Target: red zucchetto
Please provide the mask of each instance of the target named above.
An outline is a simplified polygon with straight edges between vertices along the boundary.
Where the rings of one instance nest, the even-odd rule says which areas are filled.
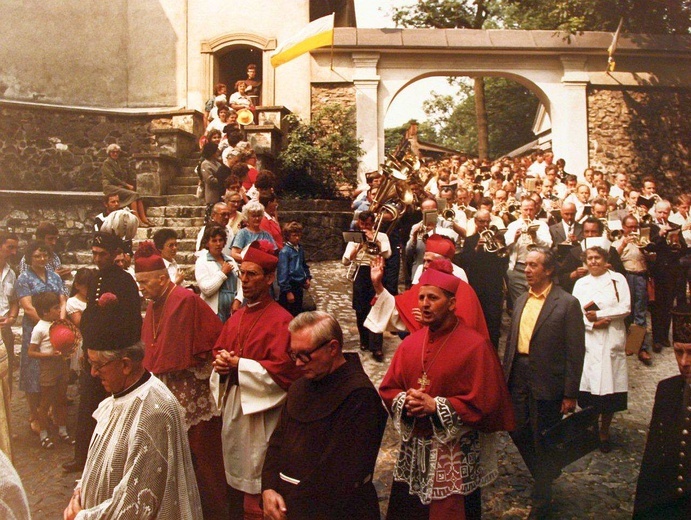
[[[442,255],[450,260],[455,256],[455,245],[451,239],[439,234],[432,234],[427,238],[425,252],[430,252]]]
[[[135,271],[137,273],[150,272],[162,270],[166,269],[164,261],[154,243],[150,241],[145,241],[140,244],[134,255]]]

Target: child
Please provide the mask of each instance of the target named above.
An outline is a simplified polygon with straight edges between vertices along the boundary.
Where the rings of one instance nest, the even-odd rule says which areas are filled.
[[[80,327],[81,317],[87,305],[87,292],[89,284],[95,273],[94,269],[85,268],[81,268],[76,271],[70,295],[66,304],[66,310],[67,318],[78,328]],[[77,373],[80,373],[80,359],[81,349],[74,352],[70,359],[70,369]]]
[[[50,292],[36,294],[32,298],[32,303],[40,319],[33,330],[28,355],[40,360],[40,373],[39,380],[41,388],[40,402],[38,410],[38,419],[40,426],[40,438],[42,447],[48,449],[54,448],[54,444],[48,435],[48,411],[52,407],[54,420],[58,426],[60,439],[67,444],[74,444],[74,440],[69,435],[66,428],[67,404],[66,392],[69,376],[68,362],[65,356],[51,345],[49,331],[52,322],[60,318],[61,305],[59,294]]]
[[[279,252],[279,262],[277,268],[277,276],[279,287],[279,303],[295,317],[302,311],[303,301],[303,291],[309,288],[311,277],[310,271],[305,259],[304,250],[299,244],[303,230],[302,224],[296,221],[292,221],[283,226],[283,237],[286,243]]]

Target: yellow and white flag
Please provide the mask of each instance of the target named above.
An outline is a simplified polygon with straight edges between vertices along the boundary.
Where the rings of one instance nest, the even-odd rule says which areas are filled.
[[[334,31],[334,13],[314,20],[292,37],[283,42],[272,55],[270,60],[273,67],[277,67],[305,53],[318,48],[333,45]]]

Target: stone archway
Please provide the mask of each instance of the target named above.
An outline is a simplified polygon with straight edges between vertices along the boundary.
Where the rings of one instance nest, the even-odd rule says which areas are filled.
[[[553,31],[437,29],[362,29],[336,28],[333,49],[320,49],[312,52],[311,83],[352,84],[355,88],[357,133],[365,153],[361,162],[361,173],[376,168],[384,159],[384,121],[388,107],[399,92],[412,82],[431,75],[502,76],[518,81],[536,94],[549,113],[552,126],[552,144],[555,155],[564,158],[569,172],[579,173],[589,166],[589,132],[588,109],[589,89],[601,87],[616,89],[651,89],[674,88],[688,89],[691,84],[691,53],[688,49],[688,38],[673,39],[646,35],[626,35],[619,40],[616,72],[607,72],[607,49],[612,40],[612,33],[591,32],[568,37]]]
[[[244,67],[244,60],[258,58],[256,61],[257,67],[262,69],[259,75],[262,81],[261,97],[263,105],[274,105],[275,89],[274,69],[270,66],[270,54],[276,47],[276,39],[249,33],[230,33],[202,42],[201,47],[201,52],[203,56],[203,84],[205,99],[209,99],[212,95],[214,84],[220,81],[233,81],[233,75],[237,75],[239,71],[229,67],[228,55],[232,53],[241,58]],[[229,92],[233,91],[233,84],[228,84]]]

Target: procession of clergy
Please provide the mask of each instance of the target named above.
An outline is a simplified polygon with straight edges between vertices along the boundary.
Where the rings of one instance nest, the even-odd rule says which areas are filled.
[[[526,178],[499,163],[486,172],[455,157],[456,164],[435,165],[438,198],[431,183],[425,188],[430,207],[445,198],[454,215],[414,224],[406,253],[415,259],[418,240],[423,245],[419,271],[411,287],[399,296],[385,288],[385,246],[361,267],[375,294],[363,324],[371,334],[407,329],[377,392],[362,368],[358,353],[344,353],[342,328],[330,314],[317,311],[292,316],[270,295],[279,258],[271,242],[258,240],[245,247],[236,268],[245,304],[224,323],[195,293],[171,282],[162,254],[150,243],[141,244],[134,258],[135,276],[142,295],[149,300],[139,343],[120,331],[127,324],[119,297],[104,300],[100,284],[88,305],[84,338],[93,377],[110,394],[93,413],[96,423],[84,469],[64,518],[268,518],[272,519],[381,518],[372,476],[388,413],[401,438],[387,514],[389,520],[481,518],[481,489],[497,477],[497,432],[509,431],[535,481],[531,518],[550,515],[551,485],[562,470],[543,441],[543,434],[578,407],[594,406],[600,414],[600,450],[609,452],[609,424],[613,413],[626,408],[625,344],[637,340],[635,353],[646,352],[645,325],[634,312],[648,292],[640,293],[639,277],[655,279],[656,264],[674,281],[653,288],[653,350],[664,348],[673,315],[673,346],[682,375],[661,383],[639,485],[635,510],[636,518],[689,518],[689,470],[684,458],[691,406],[691,315],[656,307],[659,287],[671,303],[684,275],[687,222],[673,240],[668,240],[670,204],[659,198],[650,206],[636,194],[633,208],[626,210],[632,190],[612,191],[601,217],[600,198],[569,201],[568,189],[557,211],[540,212],[541,191],[558,168],[530,169]],[[508,289],[512,319],[502,363],[497,353],[496,312],[501,315],[503,283]],[[494,237],[481,232],[505,220],[511,203],[504,190],[518,198],[498,252],[484,246]],[[115,253],[117,238],[100,232],[94,241],[94,252]],[[651,227],[646,245],[637,240],[641,222]],[[615,214],[620,204],[620,226],[599,220]],[[632,324],[627,335],[626,319],[644,329],[632,339]],[[347,264],[364,245],[358,243],[343,258]],[[622,230],[613,244],[608,241],[607,228]],[[366,208],[355,219],[367,233]],[[366,237],[382,245],[389,240],[383,234]],[[472,192],[463,186],[464,174],[477,186]],[[558,212],[562,219],[550,227],[545,220]],[[474,192],[476,200],[457,199]],[[585,181],[575,187],[576,198]]]
[[[647,178],[641,191],[632,189],[625,175],[617,174],[611,187],[590,169],[579,182],[552,162],[551,154],[539,154],[525,164],[507,159],[491,165],[461,157],[427,165],[428,181],[419,194],[421,220],[397,235],[374,231],[368,206],[375,199],[380,176],[373,174],[359,199],[353,229],[363,232],[364,241],[347,244],[344,263],[358,263],[354,292],[361,349],[382,348],[374,336],[397,330],[404,336],[377,391],[363,369],[358,353],[343,352],[343,333],[334,316],[318,311],[290,314],[273,297],[279,253],[267,239],[250,242],[221,278],[237,277],[242,302],[224,322],[206,301],[169,278],[169,264],[152,242],[141,243],[134,257],[135,280],[114,263],[123,243],[107,231],[95,234],[92,247],[98,274],[90,287],[80,327],[90,370],[81,373],[79,427],[91,436],[83,471],[63,518],[379,519],[381,515],[372,476],[388,416],[400,441],[387,514],[388,519],[481,519],[481,490],[498,476],[497,434],[509,431],[534,479],[530,518],[546,518],[552,513],[551,486],[563,468],[545,441],[545,433],[557,428],[564,417],[582,408],[593,408],[599,416],[599,449],[610,452],[609,427],[614,413],[627,408],[626,354],[636,354],[643,364],[651,363],[650,352],[672,347],[682,374],[660,382],[636,496],[634,518],[691,518],[691,482],[686,445],[691,427],[691,313],[685,308],[688,263],[689,195],[679,196],[673,224],[670,203],[655,195],[654,182]],[[389,282],[391,250],[399,251],[408,288],[401,295]],[[505,295],[512,320],[501,362],[498,348]],[[136,286],[149,304],[142,323]],[[371,291],[364,307],[356,304],[356,291]],[[652,316],[652,342],[645,330],[648,305]]]

